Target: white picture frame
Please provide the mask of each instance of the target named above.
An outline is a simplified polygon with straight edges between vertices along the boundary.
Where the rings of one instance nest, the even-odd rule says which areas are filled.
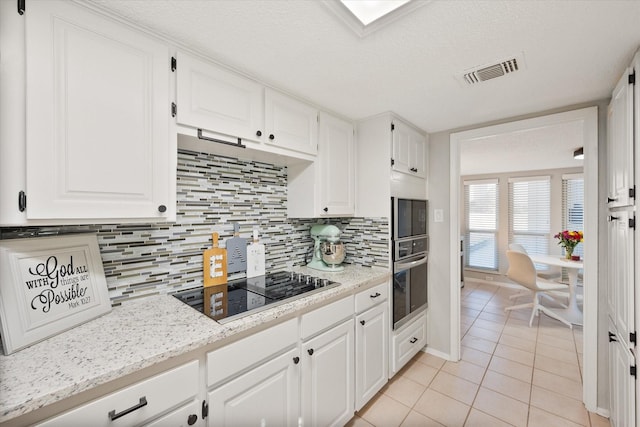
[[[111,311],[111,305],[96,234],[75,234],[73,235],[0,240],[0,331],[2,335],[3,353],[7,355],[107,313]]]

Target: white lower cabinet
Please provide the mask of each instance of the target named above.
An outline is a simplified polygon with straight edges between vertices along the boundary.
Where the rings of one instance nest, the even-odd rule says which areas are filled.
[[[208,353],[206,357],[207,362],[208,412],[207,425],[212,427],[259,426],[290,426],[297,425],[299,406],[299,365],[300,361],[298,323],[298,319],[294,318]]]
[[[190,415],[195,415],[196,422],[200,413],[194,401],[199,392],[199,361],[193,361],[181,366],[147,379],[56,416],[37,425],[41,427],[52,427],[56,426],[65,427],[84,426],[101,427],[143,425],[166,412],[169,420],[179,420],[178,424],[171,423],[171,425],[188,425]],[[168,412],[188,401],[190,403],[179,408],[176,414]],[[166,425],[157,420],[150,425]],[[192,414],[188,409],[196,409]]]
[[[174,427],[179,427],[196,426],[201,425],[201,401],[198,399],[194,399],[193,401],[145,425],[145,427],[165,427],[169,426]]]
[[[353,318],[307,341],[302,343],[302,352],[301,369],[302,425],[309,426],[341,426],[345,424],[353,417],[354,409],[354,354],[353,339],[354,333]]]
[[[297,425],[299,391],[298,370],[297,366],[299,362],[298,349],[294,348],[250,370],[239,377],[220,386],[208,393],[209,411],[208,426],[212,427],[227,426],[292,426]],[[224,369],[220,365],[216,369]]]
[[[390,377],[396,373],[423,348],[427,345],[426,311],[411,322],[403,327],[399,330],[394,331],[392,341],[392,356]]]
[[[388,382],[388,359],[389,311],[386,301],[357,316],[355,326],[355,346],[356,368],[355,409],[359,410]]]

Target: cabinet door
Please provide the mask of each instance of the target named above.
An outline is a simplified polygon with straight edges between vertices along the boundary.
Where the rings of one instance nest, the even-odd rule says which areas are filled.
[[[393,331],[392,344],[392,358],[390,370],[392,375],[396,373],[424,347],[427,345],[427,334],[426,313],[418,316],[415,320],[408,324],[403,326],[400,330]]]
[[[400,121],[395,121],[392,125],[392,169],[399,172],[405,173],[409,173],[410,165],[410,159],[411,155],[410,150],[410,128]]]
[[[356,341],[356,384],[355,409],[360,410],[386,383],[388,379],[388,339],[390,326],[388,305],[386,301],[357,316],[355,325],[356,331],[355,337]]]
[[[198,399],[191,402],[150,423],[144,425],[147,427],[164,427],[168,426],[175,427],[183,427],[204,425],[201,418],[202,413],[201,408],[201,403]]]
[[[239,377],[216,388],[208,394],[209,408],[208,426],[212,427],[259,426],[298,426],[299,378],[298,360],[299,354],[298,349],[293,349],[262,364]]]
[[[612,427],[623,427],[636,425],[635,404],[636,400],[635,395],[635,377],[631,375],[630,368],[636,366],[635,358],[629,349],[625,347],[624,342],[620,340],[619,334],[616,334],[615,330],[610,323],[609,363],[610,413],[610,421]]]
[[[266,143],[273,146],[308,154],[315,155],[317,151],[318,133],[318,109],[269,89],[265,89],[265,109]]]
[[[426,178],[426,171],[424,155],[425,146],[425,140],[423,136],[417,132],[413,132],[410,139],[410,144],[409,171],[415,175],[421,178]]]
[[[629,192],[634,186],[634,174],[633,113],[633,85],[629,83],[628,75],[632,73],[629,67],[625,72],[615,87],[608,110],[608,148],[607,152],[608,158],[608,202],[610,207],[619,206],[625,206],[631,204]]]
[[[301,369],[302,381],[302,425],[318,427],[325,426],[343,426],[352,418],[354,412],[354,354],[353,343],[354,325],[351,319],[308,341],[302,345]]]
[[[199,60],[183,53],[177,53],[177,123],[237,138],[259,141],[264,128],[263,87],[258,83],[226,70],[211,63]]]
[[[32,1],[26,15],[27,183],[28,219],[79,218],[152,218],[165,219],[175,217],[175,136],[170,142],[169,55],[168,47],[123,25],[69,2],[55,1]]]
[[[423,178],[427,175],[424,164],[424,147],[425,141],[423,135],[399,120],[395,120],[392,127],[393,131],[393,164],[392,168],[396,171]]]
[[[607,298],[609,314],[615,325],[621,340],[629,344],[629,333],[634,331],[635,302],[634,285],[634,229],[628,225],[633,212],[625,210],[611,212],[609,219],[609,248],[608,255],[609,267],[608,294]]]
[[[318,159],[320,173],[318,177],[317,186],[320,190],[319,215],[340,216],[354,215],[355,209],[354,197],[355,185],[354,154],[354,131],[353,124],[324,113],[320,113],[320,121]]]
[[[152,419],[188,402],[193,402],[198,393],[199,376],[200,372],[198,360],[194,360],[184,365],[139,382],[47,420],[37,426],[40,427],[60,427],[77,426],[110,427],[141,425]]]

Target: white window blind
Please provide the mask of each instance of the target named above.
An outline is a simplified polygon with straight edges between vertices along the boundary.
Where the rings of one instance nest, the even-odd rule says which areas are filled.
[[[498,229],[498,180],[483,180],[481,181],[468,181],[464,182],[465,194],[465,215],[466,221],[465,244],[465,267],[498,271],[497,235]]]
[[[564,175],[562,181],[562,224],[563,230],[580,231],[584,231],[584,180],[582,174],[573,174],[571,175]],[[576,255],[584,256],[583,249],[583,243],[579,243],[575,248],[574,253]]]
[[[550,176],[543,177],[513,178],[509,180],[509,206],[508,210],[509,224],[509,243],[517,243],[522,245],[529,254],[549,254],[551,202],[550,191]]]

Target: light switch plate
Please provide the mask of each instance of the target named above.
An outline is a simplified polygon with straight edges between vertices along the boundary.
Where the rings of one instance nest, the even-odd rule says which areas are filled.
[[[439,223],[439,222],[443,222],[443,209],[434,209],[434,222]]]

